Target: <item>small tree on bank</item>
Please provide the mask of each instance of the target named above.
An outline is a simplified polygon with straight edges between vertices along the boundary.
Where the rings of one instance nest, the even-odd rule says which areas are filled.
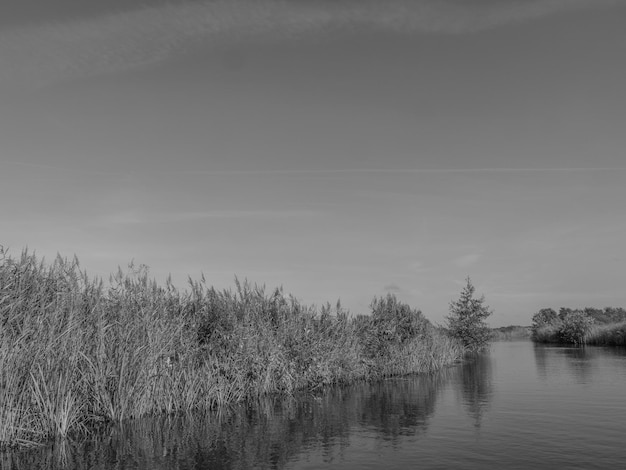
[[[450,303],[449,311],[450,315],[446,317],[448,325],[449,334],[453,337],[459,340],[467,351],[475,352],[487,347],[491,337],[491,331],[484,320],[493,313],[490,308],[484,304],[485,299],[483,295],[478,299],[474,297],[475,288],[468,277],[466,280],[467,284],[462,291],[459,299]]]

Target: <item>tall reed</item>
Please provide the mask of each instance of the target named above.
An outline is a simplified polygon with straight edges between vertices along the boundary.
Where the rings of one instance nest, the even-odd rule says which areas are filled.
[[[162,287],[149,278],[147,267],[130,265],[127,272],[119,270],[107,282],[89,278],[77,261],[58,257],[49,265],[25,251],[15,260],[0,250],[0,447],[17,446],[86,433],[95,424],[108,421],[117,422],[144,416],[207,410],[274,393],[291,394],[299,390],[313,391],[325,385],[437,370],[456,361],[462,352],[457,344],[438,332],[421,314],[391,297],[374,299],[371,316],[350,317],[340,306],[307,307],[278,288],[267,294],[263,287],[235,280],[235,289],[219,291],[207,285],[205,278],[189,282],[189,290],[178,291],[169,280]]]

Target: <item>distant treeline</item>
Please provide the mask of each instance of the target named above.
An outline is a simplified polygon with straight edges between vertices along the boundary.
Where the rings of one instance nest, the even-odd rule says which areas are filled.
[[[510,326],[500,327],[491,329],[492,335],[492,339],[495,341],[505,341],[525,339],[529,339],[531,336],[531,328],[527,326],[512,325]]]
[[[602,309],[586,307],[581,309],[560,308],[558,313],[550,308],[545,308],[534,314],[532,321],[532,339],[537,342],[548,343],[566,343],[578,345],[590,344],[597,345],[626,345],[626,312],[624,308],[607,307]]]
[[[602,309],[596,308],[586,307],[581,309],[560,308],[557,316],[562,319],[564,319],[573,312],[578,312],[582,311],[584,314],[593,319],[595,323],[600,324],[618,323],[626,321],[626,309],[619,307],[606,307]]]
[[[76,259],[69,261],[60,257],[47,264],[26,252],[14,260],[0,248],[0,449],[85,433],[97,423],[118,422],[139,417],[211,409],[272,394],[291,394],[298,390],[315,391],[326,385],[438,370],[462,357],[463,345],[432,325],[420,312],[398,301],[393,295],[373,299],[370,315],[351,317],[340,305],[306,306],[279,288],[266,292],[264,287],[236,281],[234,290],[219,290],[207,285],[206,280],[190,281],[188,290],[180,291],[168,280],[163,286],[149,279],[147,267],[132,267],[111,277],[108,283],[87,276]]]

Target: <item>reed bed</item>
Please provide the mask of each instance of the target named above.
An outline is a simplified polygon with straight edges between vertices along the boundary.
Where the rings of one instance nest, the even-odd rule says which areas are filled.
[[[586,340],[587,344],[591,345],[614,346],[626,346],[626,322],[618,322],[620,323],[615,323],[599,325],[594,325],[588,334]]]
[[[102,280],[89,278],[77,261],[58,257],[48,264],[25,251],[15,260],[0,248],[0,448],[31,445],[58,438],[84,435],[100,423],[124,421],[142,417],[215,409],[250,399],[278,393],[290,395],[299,390],[313,391],[326,385],[438,370],[457,361],[463,352],[459,345],[432,326],[420,313],[390,296],[373,300],[371,315],[352,317],[339,306],[307,307],[277,288],[267,294],[264,288],[235,280],[235,289],[219,291],[207,285],[205,278],[189,282],[189,290],[180,291],[168,280],[162,287],[149,278],[146,266],[132,266],[111,276],[106,286]]]
[[[545,325],[534,329],[532,335],[532,341],[539,343],[561,343],[560,326],[558,325]]]
[[[581,341],[577,345],[617,346],[626,346],[626,322],[617,322],[619,323],[597,324],[591,325],[584,335]],[[546,325],[536,328],[533,333],[532,340],[538,343],[549,343],[572,344],[572,341],[562,335],[562,327],[559,323],[553,325]]]

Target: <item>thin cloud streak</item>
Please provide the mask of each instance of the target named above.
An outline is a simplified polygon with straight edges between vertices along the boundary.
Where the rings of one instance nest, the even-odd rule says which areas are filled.
[[[141,214],[134,211],[126,211],[98,216],[94,225],[111,227],[112,226],[134,225],[145,224],[166,224],[180,222],[187,222],[200,221],[210,219],[239,219],[262,218],[264,219],[271,218],[312,217],[320,214],[318,212],[307,210],[217,210],[218,211],[183,212],[156,214]]]
[[[129,172],[107,171],[90,169],[74,165],[73,166],[61,165],[52,165],[44,163],[35,163],[23,161],[2,161],[0,164],[0,169],[2,166],[24,168],[31,170],[38,170],[45,171],[49,177],[50,175],[49,171],[54,171],[57,175],[58,173],[65,174],[71,174],[76,173],[80,174],[104,176],[126,176]]]
[[[481,254],[477,253],[471,253],[464,255],[453,260],[454,264],[461,268],[468,268],[475,264],[481,258]]]
[[[481,3],[438,0],[348,0],[328,2],[285,0],[216,0],[146,8],[89,19],[14,29],[0,33],[0,84],[42,86],[62,80],[113,73],[157,63],[205,41],[229,41],[261,36],[292,39],[303,34],[327,35],[329,31],[344,31],[362,28],[400,33],[423,33],[460,34],[494,28],[505,24],[538,18],[573,8],[616,4],[616,0],[536,0],[532,1],[502,0]]]
[[[200,169],[163,171],[156,170],[150,171],[151,175],[166,175],[177,174],[181,175],[230,176],[240,176],[308,175],[359,174],[396,174],[419,173],[528,173],[555,172],[602,172],[625,171],[626,167],[561,167],[531,168],[516,168],[495,167],[491,168],[362,168],[314,169],[274,169],[252,170],[204,170]],[[77,166],[67,166],[38,163],[11,161],[2,161],[0,165],[26,168],[48,172],[53,171],[68,174],[75,173],[105,176],[127,176],[135,172],[108,171],[84,168]],[[145,173],[137,174],[143,178],[149,175]]]
[[[407,168],[386,169],[382,168],[353,168],[331,169],[285,169],[263,170],[179,170],[167,173],[187,174],[194,175],[236,176],[239,175],[296,175],[300,174],[305,175],[347,174],[368,173],[395,174],[418,173],[517,173],[564,172],[589,172],[622,171],[626,170],[626,167],[548,167],[546,168]]]

